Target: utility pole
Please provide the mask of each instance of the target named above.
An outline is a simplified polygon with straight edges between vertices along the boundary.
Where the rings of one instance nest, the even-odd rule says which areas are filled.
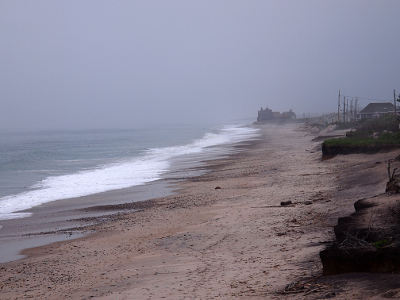
[[[350,122],[353,118],[354,120],[354,110],[353,103],[353,99],[352,97],[350,104]]]
[[[345,117],[346,109],[346,99],[344,95],[343,106],[343,122],[346,122],[346,115]]]
[[[339,124],[340,120],[340,89],[339,91],[338,106],[337,123],[338,122]]]
[[[355,116],[355,119],[357,119],[357,111],[358,97],[356,97],[355,104],[355,114],[354,112]]]
[[[394,88],[394,104],[395,108],[394,106],[395,110],[395,115],[397,115],[396,100],[396,93]]]

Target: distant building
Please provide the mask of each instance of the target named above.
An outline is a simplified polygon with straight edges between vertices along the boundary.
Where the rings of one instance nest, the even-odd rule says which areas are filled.
[[[273,112],[273,118],[276,119],[280,118],[281,117],[281,113],[279,112]]]
[[[360,118],[363,119],[369,119],[378,118],[384,115],[389,114],[394,114],[395,112],[395,107],[392,103],[388,102],[383,102],[385,103],[370,103],[363,109],[359,112]]]
[[[292,110],[284,112],[282,114],[279,112],[274,112],[270,109],[269,108],[263,109],[261,106],[261,108],[258,112],[257,122],[266,122],[284,120],[291,119],[295,119],[296,117],[295,113]]]
[[[271,109],[266,108],[264,111],[262,107],[261,108],[258,112],[257,122],[265,122],[273,120],[274,116],[274,115]]]
[[[282,113],[282,117],[290,119],[296,119],[296,114],[290,109],[291,110]]]

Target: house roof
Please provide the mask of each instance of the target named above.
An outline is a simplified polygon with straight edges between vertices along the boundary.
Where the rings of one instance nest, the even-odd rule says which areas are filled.
[[[383,103],[369,103],[364,109],[360,111],[360,114],[364,114],[373,113],[377,112],[380,113],[394,112],[395,108],[393,104],[389,102],[385,102]]]

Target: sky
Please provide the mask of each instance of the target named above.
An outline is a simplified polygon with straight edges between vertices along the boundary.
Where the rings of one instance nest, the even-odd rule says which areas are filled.
[[[233,120],[256,118],[260,107],[282,112],[291,109],[298,115],[333,112],[337,111],[338,93],[350,97],[359,97],[359,106],[366,106],[373,99],[393,101],[394,88],[400,93],[400,1],[394,0],[318,0],[206,1],[169,1],[165,0],[127,1],[41,1],[0,1],[0,129],[33,129],[127,128],[141,124],[228,123]]]

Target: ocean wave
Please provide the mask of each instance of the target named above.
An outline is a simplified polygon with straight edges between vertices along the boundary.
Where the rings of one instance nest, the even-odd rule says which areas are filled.
[[[32,186],[30,190],[19,194],[11,195],[6,196],[0,199],[0,220],[25,217],[29,215],[28,213],[16,213],[48,202],[65,199],[80,197],[98,193],[140,185],[160,179],[162,175],[167,172],[170,166],[170,159],[175,157],[204,152],[209,147],[238,142],[258,137],[258,129],[239,126],[225,126],[217,131],[207,133],[200,139],[194,141],[186,145],[149,149],[141,156],[111,164],[100,166],[94,169],[86,170],[71,174],[48,177]]]

